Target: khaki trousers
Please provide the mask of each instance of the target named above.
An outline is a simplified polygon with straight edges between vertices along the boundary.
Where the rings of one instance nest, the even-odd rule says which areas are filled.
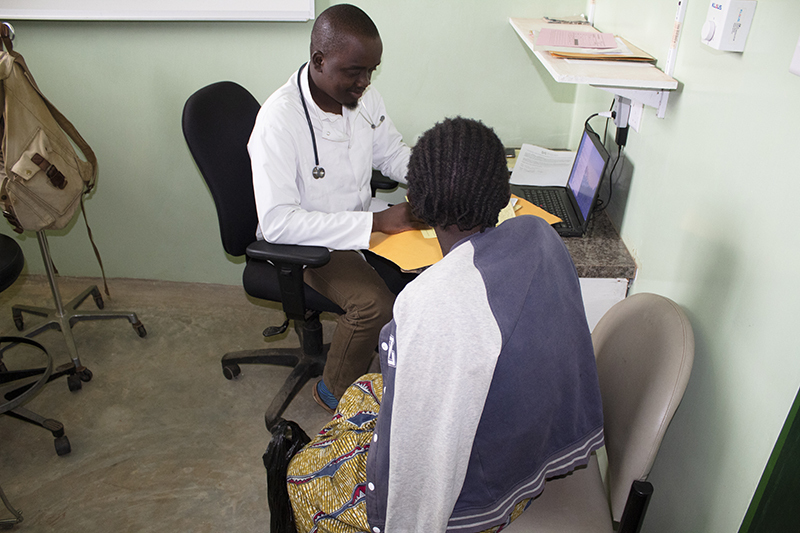
[[[323,374],[325,385],[337,398],[341,398],[347,388],[358,378],[367,372],[375,353],[381,328],[391,320],[395,296],[372,266],[357,251],[332,251],[329,263],[319,268],[307,268],[304,272],[304,280],[308,285],[343,309],[345,313],[338,318]]]

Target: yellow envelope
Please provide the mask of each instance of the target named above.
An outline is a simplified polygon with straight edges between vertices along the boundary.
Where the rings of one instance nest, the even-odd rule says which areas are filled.
[[[416,271],[431,265],[443,258],[437,238],[425,238],[420,230],[413,230],[397,234],[391,235],[376,232],[371,235],[370,250],[375,253],[392,261],[405,271]],[[512,197],[517,199],[514,215],[532,215],[540,217],[550,224],[558,223],[562,220],[527,201],[512,195]],[[501,217],[500,223],[506,219]]]

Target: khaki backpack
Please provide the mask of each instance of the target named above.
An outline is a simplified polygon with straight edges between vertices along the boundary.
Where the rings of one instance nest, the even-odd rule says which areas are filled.
[[[0,137],[0,202],[3,208],[3,214],[17,233],[63,228],[68,225],[79,206],[83,208],[83,196],[91,191],[96,183],[98,169],[96,155],[75,128],[40,91],[22,56],[13,50],[9,28],[4,24],[0,29]],[[102,271],[103,266],[87,222],[89,237]],[[77,155],[74,146],[78,147],[85,160]]]

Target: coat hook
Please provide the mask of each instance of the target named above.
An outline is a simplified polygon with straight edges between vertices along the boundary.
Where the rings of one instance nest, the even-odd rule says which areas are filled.
[[[13,27],[10,23],[6,22],[3,22],[2,25],[3,26],[8,29],[7,30],[8,36],[11,41],[13,41],[15,37],[15,32]]]

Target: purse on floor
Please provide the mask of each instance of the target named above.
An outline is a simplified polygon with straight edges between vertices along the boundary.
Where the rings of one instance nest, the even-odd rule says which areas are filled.
[[[267,471],[267,499],[270,512],[270,533],[297,533],[296,527],[287,488],[287,471],[289,463],[294,455],[302,449],[311,440],[308,436],[296,422],[281,420],[272,431],[272,438],[263,457],[264,465]]]

